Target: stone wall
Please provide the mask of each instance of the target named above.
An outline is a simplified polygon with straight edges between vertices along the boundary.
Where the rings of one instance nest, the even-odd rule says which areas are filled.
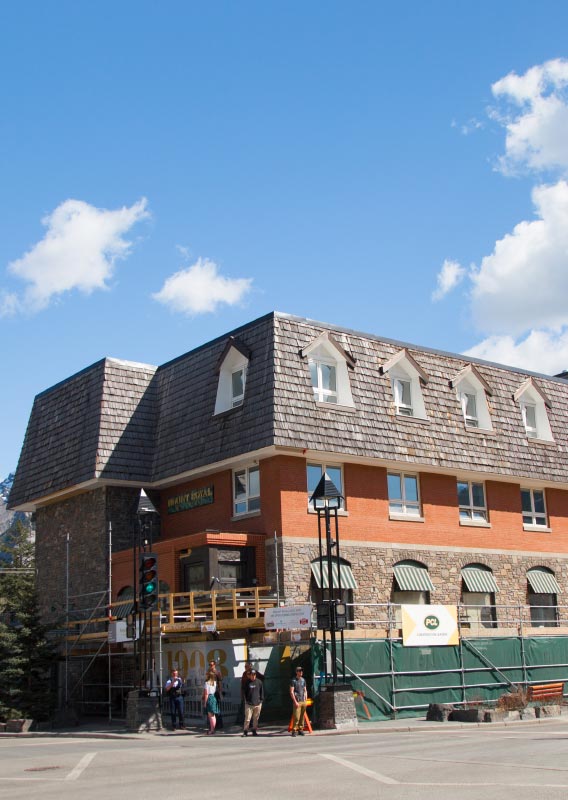
[[[99,601],[100,595],[92,594],[108,590],[108,568],[109,538],[108,523],[112,521],[112,547],[114,552],[132,546],[133,524],[139,490],[104,487],[38,509],[36,516],[36,549],[37,581],[41,617],[46,624],[58,626],[65,621],[67,566],[67,535],[69,539],[69,590],[71,618],[77,620],[79,611],[90,609]],[[106,597],[103,601],[103,609],[106,605]]]
[[[354,603],[388,603],[391,599],[393,584],[393,565],[402,560],[419,561],[426,567],[435,589],[430,594],[431,604],[456,604],[462,601],[461,568],[469,564],[481,564],[491,568],[499,589],[496,599],[497,605],[519,606],[527,604],[527,570],[538,565],[553,570],[560,587],[568,587],[568,558],[558,554],[525,554],[503,551],[481,551],[452,548],[422,548],[379,543],[359,544],[348,543],[341,546],[340,556],[350,563],[358,588],[354,593]],[[302,603],[309,599],[311,575],[310,562],[318,557],[318,546],[315,540],[285,540],[278,541],[282,548],[280,564],[280,583],[287,603]],[[568,605],[568,592],[563,592],[556,597],[559,605]]]

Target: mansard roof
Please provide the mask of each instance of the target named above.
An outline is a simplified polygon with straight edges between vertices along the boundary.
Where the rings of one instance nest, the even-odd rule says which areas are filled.
[[[339,461],[344,457],[410,465],[416,470],[466,471],[522,478],[542,477],[546,481],[568,484],[568,461],[563,453],[568,412],[568,381],[386,339],[284,314],[270,313],[158,367],[106,358],[37,396],[33,407],[10,499],[10,508],[32,504],[66,490],[106,482],[159,487],[179,476],[268,447],[285,448],[287,452],[333,453]],[[310,344],[324,335],[352,360],[348,374],[355,408],[343,408],[315,402],[307,359],[301,357]],[[428,421],[395,416],[391,382],[380,377],[380,366],[387,364],[403,350],[429,379],[422,388]],[[475,375],[492,390],[488,402],[494,431],[473,431],[464,426],[462,410],[449,384],[471,364]],[[219,364],[232,340],[249,358],[244,404],[214,416]],[[549,415],[554,441],[545,444],[528,440],[515,394],[522,384],[533,377],[551,405]]]

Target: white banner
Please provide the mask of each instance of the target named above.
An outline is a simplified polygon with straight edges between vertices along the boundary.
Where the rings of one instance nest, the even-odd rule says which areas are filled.
[[[305,605],[284,606],[266,609],[264,617],[266,630],[303,630],[311,628],[312,607],[309,603]]]
[[[247,657],[247,648],[245,639],[184,643],[162,643],[162,664],[163,684],[169,676],[173,668],[178,669],[180,675],[185,681],[185,706],[187,715],[197,717],[202,715],[202,694],[209,662],[214,660],[223,677],[223,696],[221,705],[224,716],[230,718],[235,716],[239,708],[241,700],[240,693],[241,678]]]
[[[425,605],[401,605],[402,616],[403,646],[421,646],[454,645],[459,645],[459,635],[457,621],[457,606]]]

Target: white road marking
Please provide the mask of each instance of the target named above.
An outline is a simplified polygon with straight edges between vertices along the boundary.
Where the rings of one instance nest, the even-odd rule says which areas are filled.
[[[331,754],[319,753],[318,755],[355,771],[372,779],[384,784],[394,784],[398,785],[399,781],[396,780],[365,768],[345,759]]]
[[[68,781],[73,780],[77,780],[82,773],[95,757],[98,753],[94,752],[92,753],[88,753],[84,755],[74,769],[66,776],[65,780]]]

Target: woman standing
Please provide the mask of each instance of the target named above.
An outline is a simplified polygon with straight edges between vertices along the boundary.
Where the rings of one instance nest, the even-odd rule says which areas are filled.
[[[215,733],[216,723],[216,717],[219,712],[219,705],[215,694],[217,690],[217,683],[215,671],[209,671],[206,677],[206,681],[204,687],[202,701],[205,707],[207,713],[209,724],[209,730],[206,735],[211,735]]]

